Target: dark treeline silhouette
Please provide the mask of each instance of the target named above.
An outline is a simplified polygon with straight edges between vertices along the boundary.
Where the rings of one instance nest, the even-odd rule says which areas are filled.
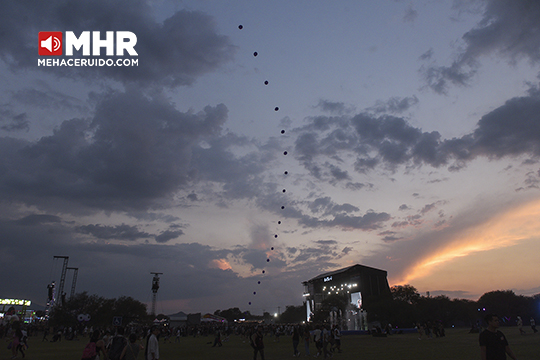
[[[439,321],[445,326],[473,326],[479,321],[481,322],[486,313],[497,313],[502,318],[502,325],[515,325],[517,316],[526,319],[532,317],[537,318],[540,314],[540,294],[529,297],[515,294],[512,290],[499,290],[486,293],[476,301],[465,299],[451,299],[445,295],[433,296],[422,296],[412,285],[404,285],[391,287],[392,297],[367,299],[365,305],[370,321],[390,322],[394,325],[401,327],[412,327],[415,323],[427,321]]]
[[[147,308],[145,304],[131,297],[124,296],[117,298],[109,299],[95,295],[90,295],[86,292],[76,294],[63,305],[53,308],[49,321],[49,326],[78,326],[83,325],[104,327],[110,326],[114,317],[122,317],[123,324],[127,324],[131,322],[145,323],[151,321],[147,314]],[[83,315],[83,321],[79,320],[79,315]]]
[[[473,327],[480,322],[486,313],[495,313],[499,315],[503,326],[516,325],[517,315],[523,319],[540,318],[540,294],[532,296],[516,295],[512,290],[498,290],[485,293],[476,301],[465,299],[452,299],[444,295],[434,296],[422,295],[410,284],[391,287],[391,296],[364,298],[363,305],[368,314],[368,321],[389,324],[402,328],[414,327],[418,323],[429,321],[440,323],[444,326]],[[84,322],[88,325],[101,326],[109,326],[113,317],[121,316],[125,324],[132,322],[142,323],[151,322],[153,318],[147,314],[146,305],[130,297],[122,297],[115,299],[107,299],[84,292],[76,295],[62,306],[54,309],[50,315],[50,325],[75,325],[79,323],[77,316],[81,314],[88,314],[92,316]],[[284,323],[300,323],[306,320],[306,309],[304,305],[286,306],[285,310],[277,317],[266,312],[262,316],[252,314],[248,311],[242,311],[237,307],[224,310],[217,310],[213,313],[226,319],[231,323],[240,319],[250,321]],[[328,320],[330,311],[341,310],[343,314],[351,308],[347,294],[329,296],[323,300],[321,309],[316,312],[312,318],[314,322],[322,323]]]

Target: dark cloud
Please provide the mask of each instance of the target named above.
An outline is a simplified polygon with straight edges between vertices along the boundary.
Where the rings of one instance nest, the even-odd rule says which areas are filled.
[[[539,189],[540,187],[540,179],[539,174],[540,176],[540,171],[538,172],[530,172],[525,175],[524,185],[529,189]]]
[[[405,11],[404,15],[403,16],[403,21],[406,22],[414,22],[418,16],[418,12],[413,8],[412,4],[409,4],[409,5]]]
[[[342,249],[342,253],[346,255],[347,254],[353,250],[353,248],[351,247],[345,247]]]
[[[338,214],[333,217],[333,219],[328,220],[306,216],[303,216],[299,221],[300,225],[316,228],[319,227],[337,227],[350,230],[357,229],[366,231],[375,230],[381,228],[385,222],[391,219],[391,216],[387,213],[383,212],[379,213],[373,211],[369,211],[361,216],[353,216],[345,214]]]
[[[107,226],[96,224],[92,224],[88,225],[80,226],[75,229],[79,233],[91,235],[97,239],[110,240],[126,240],[133,241],[148,238],[152,236],[148,233],[140,231],[137,226],[133,226],[124,224],[113,226]]]
[[[450,85],[464,86],[469,84],[471,79],[476,73],[479,66],[479,58],[491,54],[496,54],[514,63],[523,58],[528,59],[531,63],[536,64],[540,61],[540,48],[538,44],[540,40],[540,3],[536,1],[487,0],[482,3],[484,6],[483,17],[476,27],[463,35],[462,39],[465,44],[463,49],[456,57],[450,66],[437,66],[433,64],[425,66],[421,69],[429,87],[436,92],[442,94],[446,93]],[[462,11],[466,6],[476,11],[479,2],[475,1],[461,1],[454,6]]]
[[[337,166],[332,164],[328,164],[328,168],[332,177],[337,181],[348,180],[352,179],[351,178],[347,171],[342,169]]]
[[[460,171],[472,160],[481,156],[493,159],[525,155],[532,157],[531,161],[540,156],[540,92],[536,86],[531,86],[527,96],[512,98],[503,105],[484,115],[478,122],[474,131],[459,138],[443,139],[438,131],[424,132],[419,128],[411,126],[404,118],[388,115],[379,116],[367,113],[361,113],[347,119],[343,118],[323,117],[311,118],[309,124],[294,130],[298,134],[295,145],[295,155],[303,166],[317,179],[331,183],[353,177],[341,170],[340,159],[352,154],[356,156],[354,170],[359,173],[368,173],[380,165],[392,169],[399,165],[416,166],[428,165],[435,167],[447,166],[449,171]]]
[[[421,214],[425,214],[435,209],[436,208],[436,204],[434,203],[430,204],[428,204],[423,207],[420,211]]]
[[[438,66],[434,64],[431,64],[427,66],[422,66],[420,71],[426,82],[428,87],[438,94],[447,94],[448,88],[451,85],[466,86],[470,85],[470,81],[477,72],[479,64],[474,58],[470,58],[466,63],[464,60],[456,60],[449,66]]]
[[[200,113],[183,113],[177,110],[169,103],[158,98],[149,98],[136,91],[129,91],[125,93],[110,93],[98,102],[94,116],[90,119],[74,119],[65,121],[54,131],[53,135],[43,137],[35,142],[27,142],[4,138],[0,138],[1,165],[5,173],[0,182],[0,191],[5,199],[11,198],[29,204],[50,204],[49,200],[56,199],[90,207],[115,209],[144,208],[174,192],[199,177],[213,179],[208,166],[193,162],[193,154],[198,150],[199,140],[218,136],[227,117],[226,106],[207,107]],[[202,154],[201,162],[212,160]],[[228,163],[233,164],[235,158],[229,157]]]
[[[92,1],[88,0],[74,2],[65,0],[57,0],[45,2],[9,2],[5,3],[0,14],[0,52],[2,59],[10,65],[13,70],[36,69],[54,73],[58,76],[100,80],[106,78],[128,83],[137,83],[145,85],[158,84],[173,86],[192,84],[197,76],[212,71],[232,58],[234,50],[227,37],[217,34],[215,23],[211,17],[200,12],[183,10],[178,11],[162,22],[157,22],[153,17],[153,10],[147,2],[139,0]],[[53,31],[73,31],[77,36],[83,31],[130,31],[136,34],[137,42],[135,49],[138,54],[138,66],[120,67],[37,67],[37,36],[39,31]]]
[[[345,253],[339,254],[338,251],[338,242],[334,240],[317,240],[312,243],[316,246],[304,246],[297,248],[290,259],[290,264],[297,269],[305,267],[305,264],[319,264],[319,268],[322,269],[339,266],[335,261]],[[316,272],[311,272],[311,278]]]
[[[433,48],[431,48],[428,50],[418,58],[421,60],[430,60],[433,56],[434,52]]]
[[[349,190],[357,191],[367,187],[368,188],[372,189],[374,185],[370,183],[355,183],[349,182],[346,184],[346,188],[351,189]]]
[[[397,233],[393,231],[385,231],[378,234],[378,235],[382,237],[382,241],[389,243],[391,243],[402,239],[402,237],[397,236]]]
[[[357,207],[347,203],[343,204],[337,204],[332,201],[330,197],[325,197],[323,198],[319,198],[313,201],[309,204],[309,208],[311,212],[316,213],[320,213],[325,216],[331,215],[335,215],[343,213],[349,213],[359,211]]]
[[[418,226],[422,224],[423,222],[422,216],[419,214],[415,215],[411,215],[406,217],[405,220],[393,222],[391,226],[393,228],[405,228],[411,226]]]
[[[323,100],[321,99],[316,107],[316,108],[320,108],[322,111],[327,112],[332,114],[341,115],[349,113],[354,109],[342,102],[334,102],[327,100]]]
[[[160,233],[159,235],[155,236],[155,239],[157,243],[165,243],[171,240],[172,240],[176,239],[184,234],[183,230],[179,229],[169,229]]]
[[[540,95],[532,92],[530,97],[519,97],[508,100],[504,105],[485,115],[481,118],[476,129],[472,135],[472,139],[473,143],[470,151],[463,149],[463,153],[468,153],[482,155],[495,158],[500,158],[507,156],[526,154],[530,154],[536,156],[540,155],[540,145],[539,141],[540,135]]]
[[[42,90],[38,89],[30,88],[23,89],[15,92],[12,96],[14,100],[26,106],[33,106],[38,107],[41,109],[59,109],[79,111],[80,112],[85,111],[89,111],[88,107],[85,103],[78,99],[47,87],[48,88]]]
[[[403,228],[408,226],[409,225],[409,221],[398,221],[396,222],[395,222],[391,225],[393,229],[394,228]]]
[[[2,106],[0,109],[0,129],[8,132],[23,131],[29,131],[30,127],[30,123],[28,120],[28,116],[25,112],[21,113],[17,113],[12,110],[6,106]]]
[[[415,95],[411,97],[400,98],[398,97],[393,97],[385,102],[379,101],[374,105],[376,106],[366,109],[377,113],[384,113],[399,114],[404,112],[410,109],[414,105],[418,104],[419,100]]]
[[[162,272],[159,295],[160,311],[170,314],[181,310],[187,312],[209,312],[236,306],[247,307],[254,290],[261,295],[252,302],[257,305],[255,313],[262,313],[262,308],[300,304],[302,289],[299,279],[311,277],[322,267],[337,265],[331,262],[332,257],[327,254],[328,260],[321,263],[298,263],[298,272],[293,275],[271,267],[272,263],[284,268],[278,253],[273,256],[265,275],[241,277],[233,271],[220,269],[212,265],[217,261],[226,261],[227,257],[236,256],[239,252],[234,249],[218,249],[196,243],[170,245],[160,244],[133,243],[127,246],[105,241],[81,242],[76,240],[81,236],[78,226],[59,222],[59,218],[31,215],[25,221],[35,226],[22,226],[19,222],[0,219],[0,237],[2,241],[2,263],[5,268],[3,275],[10,278],[10,286],[4,293],[5,297],[31,299],[35,303],[43,305],[46,294],[46,285],[53,280],[60,281],[61,264],[52,256],[61,255],[70,256],[68,265],[79,268],[76,292],[84,291],[106,297],[130,296],[148,303],[151,298],[151,272]],[[86,228],[97,234],[123,232],[114,227],[97,226]],[[25,259],[30,266],[21,266],[21,259]],[[262,286],[257,286],[257,281],[262,281]],[[67,282],[72,281],[68,274]],[[132,232],[138,231],[133,227]]]
[[[315,243],[324,246],[332,246],[337,245],[338,242],[334,240],[316,240]]]
[[[23,226],[29,226],[40,225],[50,223],[59,223],[61,222],[61,218],[57,216],[53,215],[39,214],[32,214],[19,219],[12,222],[16,224]]]

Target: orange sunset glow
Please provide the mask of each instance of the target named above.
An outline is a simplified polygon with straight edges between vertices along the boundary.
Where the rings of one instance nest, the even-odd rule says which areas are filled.
[[[537,239],[540,233],[540,224],[538,220],[540,213],[540,200],[535,200],[504,212],[475,227],[466,229],[447,241],[445,246],[423,258],[407,270],[401,281],[395,282],[403,284],[407,283],[435,287],[454,286],[458,289],[469,283],[471,288],[481,289],[490,284],[495,289],[501,286],[511,287],[522,283],[522,286],[533,286],[538,285],[533,283],[526,284],[526,280],[535,281],[534,276],[527,276],[537,265],[534,259],[539,247]],[[492,282],[486,274],[487,269],[495,270],[505,262],[513,263],[517,279],[513,283],[501,280],[503,276]],[[458,282],[452,279],[452,274],[456,276],[460,274]],[[509,278],[507,272],[503,278]]]

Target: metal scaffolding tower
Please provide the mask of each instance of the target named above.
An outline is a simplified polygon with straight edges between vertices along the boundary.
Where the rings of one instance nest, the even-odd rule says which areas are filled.
[[[73,270],[73,275],[72,286],[70,295],[70,299],[72,299],[74,297],[75,293],[76,284],[78,273],[78,268],[71,267],[67,267],[67,270]]]
[[[155,316],[156,312],[156,306],[157,294],[159,287],[159,275],[164,274],[162,273],[152,272],[150,273],[155,275],[154,276],[152,282],[152,289],[153,295],[152,306],[152,310],[151,314]]]
[[[53,256],[53,259],[61,258],[64,259],[63,264],[62,271],[59,288],[59,292],[58,293],[61,299],[63,299],[63,292],[65,281],[67,269],[67,266],[69,258],[68,256]],[[63,305],[63,303],[60,304]]]

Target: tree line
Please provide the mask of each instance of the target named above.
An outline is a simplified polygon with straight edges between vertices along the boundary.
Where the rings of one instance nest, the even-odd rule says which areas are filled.
[[[446,295],[432,296],[428,294],[424,296],[419,293],[416,288],[410,285],[392,286],[390,296],[381,296],[364,299],[364,307],[368,314],[368,321],[373,322],[390,323],[395,326],[402,327],[413,327],[415,323],[430,321],[440,321],[445,326],[473,326],[477,321],[481,322],[486,313],[494,313],[500,316],[504,325],[516,325],[517,315],[524,319],[540,317],[540,294],[530,296],[516,295],[512,290],[498,290],[485,293],[476,301],[465,299],[451,299]],[[347,296],[334,295],[327,298],[323,301],[322,309],[315,313],[315,320],[323,321],[328,317],[328,313],[333,307],[345,311],[348,307],[348,301]]]
[[[483,319],[485,314],[494,313],[500,316],[503,325],[515,325],[517,316],[526,320],[530,318],[540,319],[540,294],[532,296],[516,295],[512,290],[498,290],[485,293],[476,301],[464,299],[452,299],[444,295],[434,296],[422,295],[411,285],[392,286],[389,296],[364,298],[363,305],[368,314],[368,322],[390,323],[401,328],[411,327],[420,322],[439,321],[445,326],[472,326]],[[113,317],[121,317],[124,325],[131,323],[150,323],[153,319],[147,312],[147,305],[130,297],[125,296],[113,299],[108,299],[84,292],[76,294],[62,306],[53,308],[49,320],[50,325],[76,326],[82,323],[97,326],[111,326]],[[299,323],[306,320],[306,305],[287,306],[277,318],[265,311],[262,316],[252,314],[248,311],[242,311],[237,307],[224,310],[215,310],[214,315],[220,316],[231,322],[242,319],[249,321],[271,321],[281,323]],[[330,295],[322,301],[322,307],[313,314],[313,322],[328,322],[330,311],[341,311],[342,315],[352,308],[347,294]],[[159,319],[166,318],[164,314],[158,314]]]
[[[82,292],[76,294],[66,302],[60,306],[54,307],[49,315],[49,324],[52,326],[68,326],[75,327],[82,324],[92,326],[98,326],[103,327],[112,326],[114,317],[121,317],[123,326],[133,322],[143,324],[150,323],[152,320],[147,313],[147,305],[131,297],[124,296],[117,298],[110,299]]]

